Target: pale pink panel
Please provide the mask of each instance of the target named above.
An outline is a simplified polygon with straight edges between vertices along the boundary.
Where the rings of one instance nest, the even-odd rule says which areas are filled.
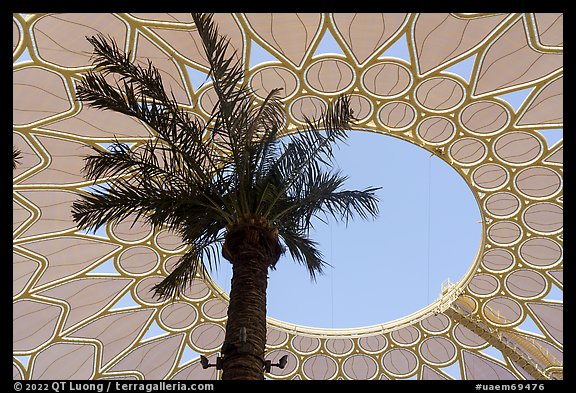
[[[278,330],[269,327],[267,328],[266,345],[269,346],[278,346],[283,344],[287,341],[288,337],[288,334],[282,331]]]
[[[473,94],[478,95],[490,93],[505,89],[511,89],[524,83],[530,83],[558,70],[563,66],[563,55],[554,53],[540,53],[529,46],[522,18],[515,23],[487,49],[482,59],[482,63],[477,73],[477,79]]]
[[[412,124],[416,118],[416,110],[410,105],[400,101],[394,101],[386,104],[381,108],[378,114],[378,118],[383,125],[393,130],[396,129],[402,129]]]
[[[228,304],[222,300],[218,298],[214,298],[205,302],[202,306],[202,310],[204,314],[208,317],[212,319],[219,320],[226,318],[228,308]],[[286,340],[286,334],[282,332],[276,330],[268,329],[267,335],[268,337],[268,345],[282,339]]]
[[[187,299],[195,301],[195,300],[199,300],[204,298],[210,294],[210,289],[203,280],[199,279],[193,279],[190,283],[186,290],[183,292],[183,296]]]
[[[182,256],[183,255],[175,255],[168,258],[164,261],[164,268],[166,272],[171,273],[179,263]]]
[[[20,41],[20,33],[18,25],[14,19],[13,20],[13,52],[15,51]]]
[[[502,221],[496,223],[488,228],[488,236],[493,243],[500,245],[504,245],[511,244],[519,240],[522,235],[522,231],[520,227],[515,223],[510,221]]]
[[[138,275],[142,275],[151,272],[157,265],[159,258],[158,254],[151,248],[143,246],[136,246],[126,249],[118,258],[118,263],[122,269],[129,274]]]
[[[37,67],[26,67],[13,72],[13,123],[17,125],[23,125],[41,120],[57,114],[65,112],[72,108],[63,79],[58,75],[50,71]]]
[[[197,31],[192,30],[165,29],[156,27],[150,28],[181,55],[198,64],[209,67],[201,39]],[[214,21],[218,29],[218,33],[226,37],[230,40],[230,46],[225,56],[232,56],[235,49],[237,53],[235,58],[241,58],[243,51],[243,41],[241,31],[238,26],[232,15],[228,13],[218,13],[214,15]],[[187,17],[181,16],[172,17],[168,16],[168,20],[173,19],[179,19],[178,22],[182,21],[193,22],[189,13]]]
[[[544,276],[534,270],[522,269],[518,269],[508,275],[505,280],[506,286],[510,292],[516,296],[523,298],[533,298],[538,296],[544,292],[547,286],[547,282]]]
[[[13,363],[13,375],[12,379],[15,380],[20,380],[24,379],[23,374],[23,373],[18,365],[15,364],[17,363]]]
[[[551,154],[544,159],[544,162],[554,164],[563,165],[563,144],[561,147],[556,150]]]
[[[135,348],[125,356],[117,363],[107,371],[111,372],[115,372],[135,370],[143,374],[145,380],[159,380],[164,379],[173,368],[176,365],[185,335],[181,333],[179,334],[162,337],[145,343]]]
[[[130,116],[112,111],[95,109],[87,104],[83,104],[81,110],[75,116],[63,119],[46,126],[45,128],[73,135],[91,138],[112,138],[116,137],[120,138],[125,137],[148,137],[151,135],[144,125],[138,120]]]
[[[518,210],[520,206],[520,202],[518,198],[514,194],[506,192],[500,192],[492,195],[486,199],[485,204],[486,210],[493,215],[499,217],[504,217],[509,216],[513,214]]]
[[[80,328],[69,335],[70,337],[96,339],[102,343],[102,365],[105,366],[110,361],[134,343],[137,338],[141,335],[143,329],[148,326],[149,321],[154,313],[152,309],[135,310],[109,313]]]
[[[314,351],[319,348],[320,344],[320,340],[317,338],[297,335],[292,340],[292,344],[293,348],[300,352],[307,353],[315,352]]]
[[[13,252],[13,266],[12,270],[13,274],[13,296],[15,296],[21,292],[28,284],[30,279],[41,265],[40,262],[23,255]]]
[[[552,271],[546,272],[561,284],[559,285],[563,285],[563,270],[558,270],[554,271]]]
[[[87,278],[77,279],[67,282],[56,287],[39,292],[43,296],[64,301],[70,306],[70,310],[63,328],[66,329],[94,315],[110,305],[114,301],[116,300],[123,291],[133,281],[130,279],[124,279],[108,277],[85,277]]]
[[[447,111],[455,109],[459,105],[460,105],[465,97],[464,89],[461,84],[454,79],[444,76],[425,79],[416,89],[415,97],[422,106],[427,109],[437,111]]]
[[[474,348],[481,347],[486,344],[486,341],[478,335],[467,328],[461,324],[457,324],[454,330],[454,337],[458,343],[465,346]]]
[[[18,352],[31,351],[50,340],[56,333],[54,330],[56,328],[62,312],[61,308],[57,306],[39,302],[34,300],[20,300],[13,303],[13,337],[13,351]]]
[[[447,119],[442,117],[429,117],[421,122],[418,127],[418,134],[424,141],[435,144],[439,144],[444,143],[450,139],[455,133],[455,125]]]
[[[66,13],[64,14],[49,15],[40,19],[34,26],[33,31],[39,56],[49,62],[65,67],[82,67],[91,65],[91,55],[94,47],[85,38],[101,34],[113,37],[120,49],[124,48],[125,43],[126,27],[120,20],[109,13]]]
[[[350,97],[350,106],[353,111],[354,117],[359,121],[363,120],[371,114],[372,110],[372,106],[370,101],[364,96],[360,95],[352,94]]]
[[[207,114],[212,114],[218,110],[218,98],[213,86],[211,86],[204,90],[201,95],[199,101],[200,106],[203,111]]]
[[[322,16],[318,13],[247,13],[245,15],[248,22],[256,34],[295,65],[300,66],[306,54],[319,31]]]
[[[490,270],[495,271],[504,271],[511,267],[514,263],[514,255],[507,250],[503,249],[498,249],[497,248],[486,252],[482,260],[483,265]]]
[[[439,365],[448,363],[450,361],[456,356],[457,350],[456,346],[451,341],[444,337],[429,337],[422,342],[420,346],[420,352],[423,358],[430,363]]]
[[[538,232],[551,233],[557,232],[563,228],[563,208],[557,205],[549,203],[538,203],[530,206],[524,211],[524,221],[528,227]]]
[[[512,324],[519,320],[522,317],[523,313],[522,309],[519,303],[510,298],[498,296],[499,297],[493,297],[484,304],[483,311],[487,319],[492,322],[501,325],[505,325]]]
[[[164,278],[157,276],[149,276],[144,278],[136,284],[134,291],[134,295],[141,301],[145,303],[155,305],[159,305],[165,302],[165,300],[157,296],[154,291],[154,286],[161,283]]]
[[[488,101],[477,101],[465,107],[460,115],[460,120],[466,129],[479,134],[491,134],[502,130],[508,123],[510,116],[507,110],[503,105],[496,102]]]
[[[225,332],[224,328],[220,325],[213,323],[207,322],[209,323],[204,323],[197,326],[192,331],[190,335],[190,341],[197,347],[205,351],[209,351],[214,350],[222,346],[225,336]]]
[[[358,345],[364,350],[368,352],[378,352],[384,349],[387,345],[387,338],[383,335],[378,335],[374,336],[369,336],[363,337],[358,340]]]
[[[184,302],[175,302],[167,305],[161,310],[159,316],[161,321],[168,327],[174,329],[185,329],[191,327],[196,320],[198,314],[195,308],[191,304]]]
[[[29,220],[32,215],[30,211],[24,208],[24,206],[19,203],[15,200],[13,200],[13,206],[12,213],[13,221],[12,219],[13,225],[13,232],[20,228],[27,220]]]
[[[391,333],[391,338],[398,343],[404,345],[414,344],[415,342],[419,340],[420,336],[420,331],[416,328],[412,326],[407,327],[396,330]]]
[[[41,210],[41,217],[31,225],[21,236],[31,236],[48,233],[76,229],[76,225],[73,221],[71,211],[73,202],[78,199],[78,195],[74,193],[66,191],[50,190],[44,190],[40,191],[21,191],[20,194],[27,199]]]
[[[147,68],[148,60],[152,61],[153,66],[158,69],[162,78],[163,87],[170,98],[172,91],[175,98],[178,103],[189,105],[190,103],[182,77],[173,60],[150,41],[144,35],[139,35],[136,53],[136,63],[141,65]]]
[[[299,98],[293,102],[290,108],[291,113],[294,118],[300,122],[304,122],[306,118],[313,120],[318,120],[324,117],[327,109],[326,103],[321,99],[317,97],[311,96],[305,96]]]
[[[272,367],[270,373],[272,375],[279,377],[285,376],[290,374],[295,371],[298,365],[298,360],[296,356],[292,353],[282,349],[279,349],[268,352],[265,356],[265,360],[270,360],[274,364],[278,363],[283,356],[287,356],[287,361],[286,365],[284,369],[277,367]]]
[[[551,169],[543,167],[531,167],[520,171],[516,177],[516,186],[520,192],[530,197],[539,198],[543,198],[554,195],[561,187],[562,183],[562,179],[560,175]]]
[[[384,355],[382,359],[382,363],[385,369],[389,372],[395,375],[400,376],[406,376],[413,372],[417,368],[418,364],[418,359],[412,351],[405,349],[400,348],[396,348],[389,351]]]
[[[306,80],[311,87],[323,93],[336,93],[345,90],[354,80],[354,73],[351,67],[345,62],[341,60],[336,60],[331,59],[327,60],[322,60],[315,63],[308,68],[306,72]]]
[[[536,23],[536,27],[540,43],[546,46],[563,46],[563,13],[534,13],[534,18]]]
[[[20,151],[20,157],[21,157],[18,161],[16,169],[13,169],[13,178],[18,176],[39,164],[42,160],[36,152],[32,148],[26,140],[21,135],[17,133],[13,133],[13,146]]]
[[[377,96],[386,98],[400,95],[406,91],[412,85],[412,76],[410,72],[405,66],[395,62],[389,61],[382,61],[372,66],[365,71],[362,76],[362,82],[365,89],[369,92]]]
[[[455,161],[465,165],[470,165],[475,163],[483,159],[487,152],[487,148],[480,140],[472,138],[462,138],[453,143],[450,147],[449,153]]]
[[[315,380],[327,380],[331,378],[336,374],[338,367],[336,363],[332,358],[321,354],[317,354],[319,355],[314,355],[308,358],[303,362],[302,369],[304,374],[308,379]]]
[[[87,344],[63,343],[57,343],[40,352],[34,359],[34,366],[31,373],[31,379],[36,380],[89,380],[94,374],[96,351],[95,345]]]
[[[111,228],[113,234],[121,240],[132,242],[140,241],[147,237],[152,230],[151,226],[145,218],[141,216],[136,218],[136,215],[130,215],[125,219],[118,223],[113,224]]]
[[[360,354],[358,355],[353,355],[346,358],[342,365],[342,368],[347,377],[353,380],[363,380],[372,379],[376,374],[378,370],[378,366],[376,362],[372,357],[365,355]]]
[[[550,124],[563,124],[563,76],[548,84],[538,92],[534,99],[520,116],[515,123],[520,126],[534,126]]]
[[[518,378],[502,365],[479,354],[464,350],[462,358],[464,363],[464,372],[467,380],[516,380]]]
[[[504,14],[484,17],[475,19],[461,19],[453,15],[445,13],[421,13],[416,20],[413,35],[420,73],[423,74],[469,51],[482,42],[508,15]]]
[[[380,49],[390,43],[390,39],[395,35],[402,26],[407,17],[406,13],[334,13],[333,17],[336,28],[350,49],[357,62],[361,64]]]
[[[157,245],[162,249],[168,251],[174,251],[184,246],[184,243],[180,235],[170,231],[164,230],[157,235],[156,240]]]
[[[477,168],[473,173],[472,178],[477,185],[484,189],[495,189],[502,186],[507,182],[508,178],[508,172],[502,167],[498,165],[494,164],[486,164]]]
[[[427,331],[431,333],[438,333],[442,332],[448,328],[451,325],[450,318],[443,314],[436,314],[425,319],[420,322],[421,327]]]
[[[493,275],[487,274],[476,274],[468,284],[468,289],[473,293],[482,296],[487,296],[497,291],[499,287],[499,283],[497,279]]]
[[[90,154],[94,154],[93,150],[87,145],[82,143],[57,138],[38,136],[37,138],[47,151],[51,158],[49,165],[30,177],[24,180],[21,184],[48,184],[61,185],[85,182],[86,178],[83,175],[82,170],[85,164],[84,157]]]
[[[422,380],[448,380],[449,378],[435,370],[426,365],[423,365],[422,370]]]
[[[563,343],[563,323],[564,317],[562,304],[540,303],[527,303],[528,307],[535,317],[542,325],[545,331],[549,334],[562,345]]]
[[[347,353],[353,349],[353,343],[351,339],[328,339],[325,343],[326,349],[334,354],[338,355],[342,355]]]
[[[182,368],[171,377],[172,380],[214,380],[218,379],[218,372],[215,368],[211,367],[207,369],[203,369],[199,359],[193,361],[189,364]],[[206,356],[210,364],[215,364],[218,354],[214,354],[212,355]]]
[[[270,66],[262,69],[254,73],[250,80],[250,86],[253,90],[255,95],[263,99],[274,89],[279,88],[283,89],[277,94],[281,98],[285,98],[294,93],[299,83],[296,75],[291,71],[286,68],[277,66]]]
[[[47,284],[73,275],[92,266],[99,264],[120,246],[105,242],[82,238],[69,236],[61,236],[63,237],[50,238],[23,244],[22,247],[36,253],[44,256],[48,261],[48,265],[34,286],[36,287]]]

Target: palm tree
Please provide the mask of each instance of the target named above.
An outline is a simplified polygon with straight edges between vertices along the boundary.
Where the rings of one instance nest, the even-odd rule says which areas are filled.
[[[16,169],[17,166],[20,162],[21,157],[22,159],[21,151],[15,147],[13,147],[13,170]]]
[[[263,379],[266,335],[266,294],[268,269],[274,269],[281,255],[288,250],[294,259],[305,266],[314,280],[326,264],[316,244],[308,235],[312,219],[321,215],[347,221],[356,214],[365,219],[378,214],[376,187],[360,191],[340,190],[346,178],[338,171],[328,171],[333,158],[332,147],[336,142],[344,140],[353,120],[349,99],[344,96],[334,99],[321,120],[307,120],[302,130],[281,138],[281,132],[285,127],[285,114],[278,89],[272,90],[261,103],[246,84],[242,62],[233,54],[229,56],[227,39],[219,35],[210,15],[192,14],[210,66],[210,74],[218,101],[208,122],[201,123],[178,105],[173,95],[165,92],[159,71],[150,63],[141,66],[130,61],[130,54],[124,54],[112,40],[100,35],[88,38],[94,47],[94,71],[87,73],[77,88],[78,99],[96,108],[119,112],[144,121],[157,135],[134,150],[117,140],[108,151],[97,150],[85,159],[85,176],[92,180],[109,177],[111,186],[105,189],[101,187],[81,196],[73,205],[73,217],[79,228],[95,230],[108,222],[124,220],[130,216],[147,220],[155,227],[163,227],[178,233],[189,247],[171,273],[153,289],[156,297],[163,299],[175,298],[185,290],[195,275],[204,272],[206,267],[217,268],[220,254],[232,264],[233,271],[225,339],[221,352],[222,379]],[[116,78],[113,86],[106,78]]]

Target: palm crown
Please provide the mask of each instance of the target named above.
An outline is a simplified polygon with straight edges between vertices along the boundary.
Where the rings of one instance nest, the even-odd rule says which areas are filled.
[[[79,227],[95,229],[111,221],[122,220],[132,215],[146,218],[154,227],[164,227],[179,234],[189,247],[174,270],[155,288],[156,295],[163,298],[174,296],[184,290],[205,260],[212,269],[220,259],[218,249],[237,226],[254,224],[271,230],[281,241],[272,258],[271,268],[287,249],[294,259],[305,266],[313,279],[326,264],[316,244],[309,236],[312,217],[327,215],[346,221],[356,214],[364,218],[378,214],[376,188],[349,191],[340,189],[347,178],[339,172],[327,170],[331,163],[333,144],[344,140],[353,120],[349,97],[343,96],[334,99],[320,120],[307,119],[302,129],[281,138],[282,130],[286,128],[284,112],[279,89],[272,90],[263,101],[257,99],[245,82],[242,63],[233,56],[228,56],[228,41],[219,35],[210,15],[192,15],[202,41],[210,67],[210,74],[218,101],[208,121],[203,123],[178,105],[173,95],[165,91],[160,73],[149,60],[147,65],[137,65],[111,41],[100,35],[88,39],[94,46],[94,71],[88,73],[78,87],[78,98],[96,108],[115,111],[137,118],[149,126],[157,136],[134,150],[118,141],[106,151],[95,149],[95,154],[87,157],[84,170],[86,177],[93,180],[110,177],[110,187],[97,188],[73,204],[73,217]],[[221,253],[229,260],[231,251],[224,248]],[[108,82],[109,75],[116,79],[114,85]]]

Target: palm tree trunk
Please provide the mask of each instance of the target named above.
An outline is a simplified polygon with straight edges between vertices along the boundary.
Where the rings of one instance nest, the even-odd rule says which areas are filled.
[[[272,252],[278,245],[277,236],[275,241],[269,230],[256,226],[248,225],[233,231],[227,238],[223,249],[224,256],[232,262],[233,268],[225,341],[222,349],[223,359],[223,366],[222,380],[260,380],[264,379],[263,363],[264,359],[266,338],[266,298],[268,266],[277,259]]]

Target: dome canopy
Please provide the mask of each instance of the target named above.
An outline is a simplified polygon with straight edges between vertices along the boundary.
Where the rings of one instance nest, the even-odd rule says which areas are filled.
[[[515,379],[562,378],[563,342],[563,302],[547,298],[553,288],[563,289],[563,142],[549,143],[545,131],[563,128],[563,13],[504,14],[377,13],[353,14],[241,13],[214,15],[217,23],[245,63],[247,82],[262,99],[272,89],[280,86],[287,109],[286,127],[288,132],[309,117],[319,116],[329,101],[343,93],[350,94],[359,129],[399,138],[419,146],[452,166],[468,184],[481,208],[483,232],[479,252],[463,280],[443,288],[442,296],[427,307],[396,321],[352,329],[319,329],[268,318],[267,359],[275,362],[287,354],[287,367],[265,374],[269,379]],[[91,67],[91,47],[85,37],[100,33],[112,37],[140,63],[151,59],[180,104],[207,122],[215,100],[204,55],[190,14],[139,13],[97,14],[13,14],[13,143],[22,153],[21,163],[13,172],[13,379],[218,379],[215,368],[203,369],[197,356],[187,361],[185,353],[203,354],[213,363],[223,342],[228,295],[209,278],[198,278],[176,302],[159,302],[148,290],[170,272],[185,247],[176,235],[143,222],[108,223],[105,233],[92,234],[77,230],[71,216],[71,203],[93,184],[82,177],[83,157],[93,147],[104,148],[116,139],[136,146],[155,134],[141,122],[112,112],[97,111],[76,100],[75,85]],[[318,53],[324,39],[334,40],[340,51]],[[516,93],[526,95],[519,107],[511,105],[508,98]],[[532,319],[541,334],[523,330],[521,324]],[[501,360],[485,354],[491,346],[502,353]],[[467,76],[453,71],[465,65]],[[149,337],[154,328],[164,334]],[[114,273],[102,270],[107,263]]]

